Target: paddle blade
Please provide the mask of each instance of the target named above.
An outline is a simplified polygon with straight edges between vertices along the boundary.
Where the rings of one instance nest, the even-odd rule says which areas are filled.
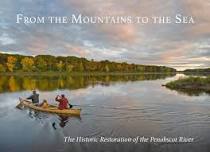
[[[70,104],[69,103],[69,108],[72,108],[74,106]]]

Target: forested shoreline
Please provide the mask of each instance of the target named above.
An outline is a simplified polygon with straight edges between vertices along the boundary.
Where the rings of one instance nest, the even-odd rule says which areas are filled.
[[[89,60],[85,58],[81,58],[73,56],[69,56],[65,57],[61,56],[43,55],[31,56],[27,56],[15,54],[6,54],[0,53],[0,73],[6,73],[29,72],[57,72],[61,73],[64,72],[68,73],[77,72],[81,73],[88,72],[98,72],[109,73],[113,72],[124,73],[169,73],[176,72],[176,70],[172,68],[163,66],[146,65],[130,64],[123,62],[122,63],[114,62],[108,60],[100,61]]]
[[[183,72],[187,74],[190,73],[199,73],[197,74],[202,73],[210,73],[210,68],[206,68],[204,69],[187,69],[183,71]]]

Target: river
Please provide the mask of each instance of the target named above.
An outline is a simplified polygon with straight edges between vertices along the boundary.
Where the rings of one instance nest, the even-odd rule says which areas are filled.
[[[156,75],[148,74],[146,75],[125,75],[103,76],[53,76],[49,77],[45,76],[0,76],[0,151],[3,152],[41,152],[50,151],[54,152],[79,151],[83,152],[104,151],[110,152],[119,151],[123,152],[132,151],[158,152],[185,151],[195,152],[199,151],[206,152],[210,150],[210,96],[206,94],[194,95],[190,95],[167,89],[161,85],[184,76],[180,74],[174,75]],[[37,112],[27,109],[19,109],[15,108],[18,103],[18,97],[28,97],[35,87],[40,95],[40,100],[46,99],[50,103],[55,104],[54,98],[58,94],[65,94],[73,105],[82,108],[81,117],[63,117],[51,114]],[[126,137],[134,138],[138,136],[141,137],[190,137],[195,139],[190,143],[132,143],[122,143],[72,142],[64,142],[64,137],[70,137],[74,138],[81,137],[93,138],[108,137]]]

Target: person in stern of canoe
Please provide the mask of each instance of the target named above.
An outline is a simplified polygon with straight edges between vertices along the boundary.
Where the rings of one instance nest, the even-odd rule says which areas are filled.
[[[59,101],[58,109],[63,110],[64,109],[68,109],[68,105],[69,105],[71,109],[71,105],[70,105],[68,100],[63,93],[61,96],[57,95],[55,99],[58,103]]]
[[[32,95],[27,98],[28,99],[32,100],[32,104],[33,103],[36,105],[40,104],[39,103],[39,94],[35,92],[37,91],[35,90],[34,89]]]

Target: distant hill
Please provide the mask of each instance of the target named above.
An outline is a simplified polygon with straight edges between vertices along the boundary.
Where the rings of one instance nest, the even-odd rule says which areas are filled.
[[[143,73],[167,73],[176,72],[176,70],[175,69],[163,66],[145,65],[133,64],[129,64],[125,62],[120,63],[107,60],[101,61],[99,61],[89,60],[85,58],[81,58],[73,56],[65,56],[67,57],[59,56],[45,55],[31,56],[27,56],[15,54],[6,54],[0,53],[0,71],[1,73],[6,72],[12,72],[10,73],[19,72],[46,72],[50,71],[65,72],[113,72],[134,73],[134,72]]]
[[[184,73],[210,73],[210,68],[205,68],[207,69],[188,69],[184,70]]]

